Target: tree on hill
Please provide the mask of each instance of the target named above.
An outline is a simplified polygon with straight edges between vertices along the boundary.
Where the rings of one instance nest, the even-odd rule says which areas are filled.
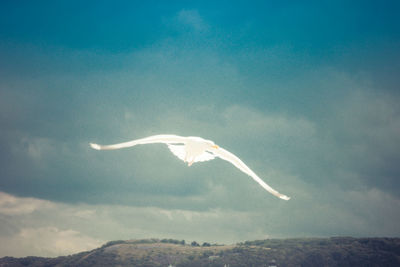
[[[195,241],[194,240],[191,244],[191,246],[201,246]]]

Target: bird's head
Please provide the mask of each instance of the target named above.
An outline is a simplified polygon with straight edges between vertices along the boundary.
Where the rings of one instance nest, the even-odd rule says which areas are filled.
[[[213,142],[214,141],[207,140],[207,146],[208,144],[209,148],[217,149],[220,147]]]

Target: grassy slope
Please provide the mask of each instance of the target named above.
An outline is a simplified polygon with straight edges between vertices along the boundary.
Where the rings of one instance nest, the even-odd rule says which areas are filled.
[[[400,238],[340,238],[312,239],[302,238],[300,239],[274,239],[244,242],[236,245],[222,246],[217,245],[202,247],[181,244],[176,240],[160,240],[156,239],[142,240],[118,241],[110,242],[98,249],[69,256],[54,258],[46,258],[30,257],[17,259],[8,257],[0,259],[0,266],[166,266],[170,264],[174,266],[227,266],[263,266],[275,265],[280,266],[400,266]]]

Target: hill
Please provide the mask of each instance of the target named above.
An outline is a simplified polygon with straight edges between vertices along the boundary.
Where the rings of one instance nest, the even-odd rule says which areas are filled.
[[[93,250],[72,255],[53,258],[31,257],[19,258],[5,257],[0,259],[0,266],[128,266],[228,266],[232,267],[237,266],[400,266],[400,238],[365,238],[335,237],[332,238],[271,239],[252,241],[248,241],[234,245],[220,245],[205,243],[200,245],[195,242],[186,245],[184,241],[169,239],[156,239],[117,241],[109,242],[101,247]]]

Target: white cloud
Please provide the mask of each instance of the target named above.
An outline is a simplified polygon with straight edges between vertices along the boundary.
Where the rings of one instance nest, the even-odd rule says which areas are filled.
[[[16,235],[9,237],[0,237],[0,255],[5,256],[5,255],[10,256],[50,256],[67,255],[83,251],[86,251],[100,246],[103,242],[99,240],[86,236],[78,231],[69,229],[65,230],[61,230],[56,227],[46,226],[47,227],[29,228],[22,228]]]
[[[15,210],[19,211],[0,213],[1,222],[14,226],[12,231],[0,231],[0,256],[54,256],[65,255],[95,248],[110,240],[123,239],[148,238],[152,237],[184,239],[190,240],[231,243],[268,235],[260,226],[254,225],[254,220],[258,216],[254,212],[214,209],[202,211],[197,211],[177,209],[168,209],[153,207],[142,207],[115,205],[87,205],[83,204],[77,205],[56,203],[32,198],[20,198],[2,193],[3,199],[10,199],[14,201]],[[36,204],[35,208],[26,209],[24,203],[29,200]],[[251,231],[242,229],[247,229],[246,225],[252,225]]]
[[[40,210],[54,208],[55,204],[49,201],[33,198],[26,198],[16,197],[12,195],[2,192],[0,192],[0,214],[7,215],[18,215],[29,214],[37,210]]]
[[[70,217],[74,216],[88,218],[93,212],[86,209],[73,209],[68,210],[68,205],[66,205],[36,198],[18,197],[0,191],[0,219],[9,226],[8,229],[4,228],[0,236],[0,256],[52,256],[65,255],[95,248],[102,243],[99,239],[95,239],[85,235],[76,230],[68,229],[63,230],[52,225],[57,224],[57,218],[65,216]],[[10,231],[10,225],[13,229]]]
[[[79,210],[72,214],[75,216],[83,219],[88,219],[92,218],[96,215],[96,211],[95,210],[85,209],[81,209],[83,210]]]

